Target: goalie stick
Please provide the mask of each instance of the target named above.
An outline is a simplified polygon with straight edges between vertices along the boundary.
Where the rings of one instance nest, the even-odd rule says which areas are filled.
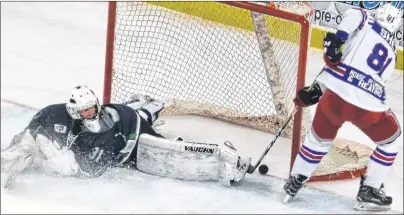
[[[299,109],[300,108],[299,106],[295,106],[295,107],[291,114],[281,128],[279,129],[278,130],[274,138],[267,147],[264,152],[261,156],[259,160],[257,161],[255,165],[250,165],[248,168],[247,173],[252,174],[257,168],[261,163],[264,158],[278,138],[283,132],[286,127]],[[314,80],[310,86],[308,90],[309,90],[313,87],[316,82],[316,81],[319,76],[324,71],[324,67],[317,75]]]

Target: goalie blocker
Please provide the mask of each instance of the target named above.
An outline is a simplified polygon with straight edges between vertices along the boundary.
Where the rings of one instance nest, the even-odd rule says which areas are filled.
[[[197,143],[171,140],[157,137],[146,134],[142,134],[139,138],[138,146],[136,167],[143,172],[159,176],[185,180],[204,181],[217,181],[225,186],[229,186],[233,183],[240,183],[243,179],[251,162],[251,158],[245,160],[240,158],[237,153],[236,149],[232,146],[230,142],[225,142],[222,147],[216,144]]]

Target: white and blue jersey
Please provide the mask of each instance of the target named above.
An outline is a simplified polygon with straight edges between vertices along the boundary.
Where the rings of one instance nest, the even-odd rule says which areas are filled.
[[[318,81],[324,84],[329,89],[351,104],[366,110],[377,112],[382,112],[389,109],[386,99],[385,88],[385,84],[392,74],[394,70],[396,62],[396,53],[394,37],[363,10],[359,9],[350,9],[345,12],[343,20],[337,28],[337,36],[345,41],[341,63],[335,67],[325,67],[325,71],[319,76]]]

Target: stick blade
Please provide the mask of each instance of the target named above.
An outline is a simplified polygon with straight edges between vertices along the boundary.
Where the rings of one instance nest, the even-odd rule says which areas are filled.
[[[254,166],[250,164],[247,170],[247,173],[252,174],[255,170],[256,169],[255,166]]]

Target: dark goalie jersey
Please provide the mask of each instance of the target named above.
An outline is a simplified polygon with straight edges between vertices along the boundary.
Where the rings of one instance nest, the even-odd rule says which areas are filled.
[[[90,132],[83,126],[81,121],[75,121],[72,131],[72,137],[68,137],[74,139],[70,148],[74,153],[79,166],[81,175],[85,177],[95,177],[99,176],[106,171],[109,167],[132,162],[136,163],[136,149],[138,136],[142,133],[146,133],[157,136],[162,137],[161,135],[157,134],[148,122],[144,119],[133,109],[125,105],[117,104],[108,104],[101,107],[100,120],[107,115],[107,118],[112,119],[113,125],[105,130],[97,133]],[[125,162],[120,161],[125,160]]]
[[[83,125],[82,120],[73,120],[69,115],[66,109],[66,104],[54,104],[46,107],[39,111],[33,118],[27,127],[35,138],[37,134],[42,134],[52,141],[55,141],[60,144],[60,149],[64,146],[73,151],[76,160],[79,166],[79,177],[98,177],[110,167],[115,166],[124,158],[124,164],[130,162],[136,162],[136,146],[138,136],[142,133],[146,133],[157,136],[163,137],[156,133],[149,123],[144,119],[133,109],[125,105],[115,104],[103,105],[101,108],[100,118],[106,117],[112,119],[112,125],[103,131],[97,133],[91,132]],[[19,142],[22,132],[14,137],[13,142]],[[128,145],[128,142],[133,143]]]
[[[68,135],[71,130],[73,123],[73,121],[66,109],[66,103],[61,103],[63,104],[58,104],[50,105],[42,109],[35,115],[34,115],[32,119],[26,128],[30,130],[31,135],[35,138],[37,134],[41,134],[45,136],[52,141],[56,141],[61,144],[66,143]],[[24,131],[15,136],[11,144],[20,142],[21,137]]]

